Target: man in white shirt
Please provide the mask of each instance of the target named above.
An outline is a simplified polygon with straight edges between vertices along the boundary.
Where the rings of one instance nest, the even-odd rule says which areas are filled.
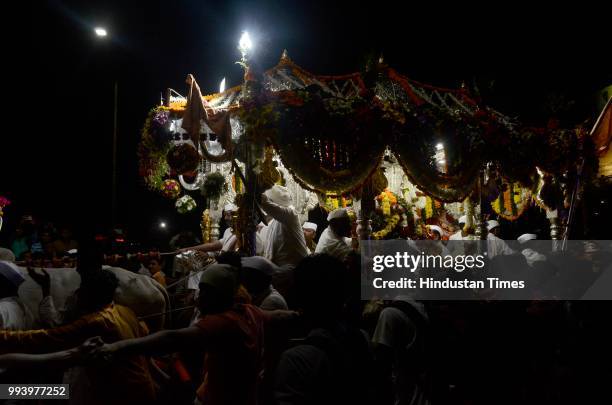
[[[315,253],[325,253],[335,257],[343,261],[352,250],[352,239],[348,237],[351,235],[351,221],[345,208],[339,208],[329,213],[327,219],[329,223],[328,227],[322,233],[316,246]]]
[[[28,330],[33,328],[34,320],[33,316],[27,308],[21,301],[18,295],[19,286],[25,281],[25,278],[17,266],[11,262],[5,261],[0,261],[0,329],[21,330]]]
[[[468,237],[468,235],[464,230],[465,225],[467,221],[467,215],[466,217],[465,215],[460,217],[458,221],[460,229],[449,237],[449,240],[464,240],[464,238]]]
[[[466,253],[466,244],[469,246],[471,243],[462,241],[474,241],[477,238],[472,234],[470,234],[464,230],[467,220],[467,216],[464,215],[459,218],[459,227],[460,229],[449,237],[449,242],[447,245],[449,251],[454,255],[462,255]],[[471,250],[469,248],[467,250]]]
[[[233,228],[228,227],[224,232],[220,240],[180,249],[177,252],[183,253],[192,250],[196,250],[202,252],[209,252],[209,254],[213,254],[215,252],[221,252],[232,251],[236,249],[237,238],[233,231]],[[224,215],[231,219],[231,215],[239,209],[235,204],[226,204],[224,208]],[[263,243],[260,235],[256,233],[256,253],[259,254],[263,253]]]
[[[491,259],[499,255],[509,255],[515,253],[507,244],[503,239],[499,238],[500,230],[500,225],[498,221],[494,220],[489,220],[487,223],[488,232],[487,237],[487,246],[488,258]]]
[[[269,222],[265,244],[263,251],[263,255],[274,263],[279,266],[285,266],[289,265],[294,266],[303,258],[309,254],[300,222],[298,214],[293,207],[292,196],[287,188],[279,185],[275,185],[261,195],[261,208],[274,219]]]

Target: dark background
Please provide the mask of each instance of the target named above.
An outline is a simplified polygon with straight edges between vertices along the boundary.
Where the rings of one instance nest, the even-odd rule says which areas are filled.
[[[5,226],[0,237],[4,243],[20,215],[27,212],[59,223],[66,222],[81,230],[105,231],[110,228],[113,97],[113,81],[119,83],[118,124],[118,218],[134,238],[157,243],[187,224],[197,227],[197,217],[178,217],[172,203],[146,190],[138,177],[136,150],[145,116],[169,86],[185,94],[184,77],[193,72],[205,93],[214,93],[225,75],[229,87],[241,83],[241,68],[234,63],[239,57],[236,46],[242,30],[249,30],[256,44],[253,62],[264,68],[274,66],[285,47],[294,61],[315,74],[341,74],[361,70],[367,59],[383,53],[386,63],[414,79],[436,85],[457,87],[464,80],[470,88],[478,87],[484,102],[531,125],[544,125],[552,115],[561,118],[562,125],[569,127],[597,116],[596,92],[612,82],[609,33],[610,21],[600,4],[556,4],[537,9],[535,3],[497,2],[475,6],[435,4],[423,7],[420,2],[240,1],[51,1],[30,4],[26,10],[4,10],[4,127],[1,150],[0,193],[14,202],[5,211]],[[105,40],[95,37],[92,28],[104,25],[110,34]],[[162,218],[170,224],[164,235],[157,225]]]

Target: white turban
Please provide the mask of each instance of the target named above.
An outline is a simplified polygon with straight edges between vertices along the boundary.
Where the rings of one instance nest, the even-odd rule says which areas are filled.
[[[302,226],[303,229],[306,229],[316,231],[318,226],[317,225],[317,224],[310,222],[305,222]]]
[[[490,231],[495,228],[500,226],[499,222],[495,220],[489,220],[487,223],[487,227],[488,231]]]
[[[225,212],[233,212],[238,210],[238,208],[235,204],[231,203],[229,203],[225,205],[223,209],[224,209]]]
[[[459,223],[462,224],[460,223],[466,224],[467,222],[467,217],[468,216],[464,215],[459,218],[458,223]]]
[[[427,226],[430,230],[438,232],[441,237],[443,235],[443,231],[442,228],[436,225],[427,225]]]
[[[293,202],[292,196],[290,192],[286,187],[278,185],[274,185],[273,187],[265,191],[266,197],[272,202],[280,206],[287,207],[292,206]]]
[[[523,244],[530,240],[535,240],[537,239],[537,235],[535,234],[526,233],[518,237],[517,240],[520,244]]]
[[[344,218],[349,218],[348,213],[346,209],[344,208],[338,208],[338,209],[331,211],[328,215],[327,220],[330,221],[333,219]]]

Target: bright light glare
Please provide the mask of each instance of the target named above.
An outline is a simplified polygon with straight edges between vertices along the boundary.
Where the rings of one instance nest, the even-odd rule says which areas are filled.
[[[107,35],[107,30],[101,27],[96,27],[94,30],[95,34],[99,37],[106,37]]]
[[[223,78],[220,84],[219,91],[221,93],[223,93],[225,91],[226,87],[226,80],[227,79]]]
[[[438,143],[437,145],[436,143],[436,149],[439,150],[440,150],[444,149],[444,145],[442,143]]]
[[[163,228],[162,229],[167,227],[167,226],[166,222],[162,221],[163,222],[160,222],[159,226],[161,227],[159,228]]]
[[[242,53],[246,53],[248,51],[252,49],[252,42],[250,37],[247,31],[244,31],[239,41],[239,49]]]

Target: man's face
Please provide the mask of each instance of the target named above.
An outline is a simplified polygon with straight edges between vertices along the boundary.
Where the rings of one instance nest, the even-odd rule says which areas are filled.
[[[226,222],[231,223],[233,214],[233,211],[224,211],[224,218]]]
[[[495,236],[499,237],[500,233],[500,228],[498,227],[493,228],[490,232],[491,233]]]
[[[306,240],[307,241],[311,241],[313,240],[315,235],[315,231],[311,229],[303,229],[304,236]]]
[[[149,271],[153,274],[155,274],[161,271],[162,270],[162,266],[160,262],[154,259],[151,259],[148,266]]]

